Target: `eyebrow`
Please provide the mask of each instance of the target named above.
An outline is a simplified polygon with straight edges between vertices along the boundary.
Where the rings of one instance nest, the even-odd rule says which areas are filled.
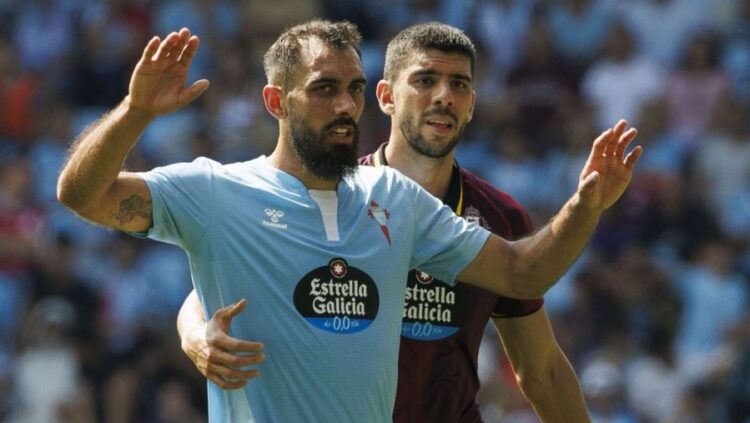
[[[309,82],[308,86],[323,84],[338,84],[340,81],[340,79],[331,77],[320,77],[322,78],[315,79]],[[366,86],[367,78],[357,78],[352,81],[352,83],[360,83]]]
[[[419,76],[437,76],[441,73],[430,69],[425,70],[420,70],[415,72],[410,75],[410,77]],[[449,74],[450,77],[456,79],[471,83],[472,82],[472,78],[464,74],[452,73],[454,74]]]

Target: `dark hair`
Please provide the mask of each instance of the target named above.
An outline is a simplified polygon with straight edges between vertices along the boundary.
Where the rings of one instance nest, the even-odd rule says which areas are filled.
[[[447,52],[463,54],[470,59],[472,75],[473,74],[476,55],[476,49],[470,38],[461,30],[452,26],[436,22],[431,22],[411,26],[401,31],[389,42],[386,53],[384,72],[384,78],[389,81],[395,80],[409,58],[415,50],[420,51],[431,49]]]
[[[348,21],[333,22],[326,20],[315,19],[286,29],[271,46],[264,56],[264,69],[269,83],[281,85],[283,89],[288,87],[295,72],[299,67],[301,41],[317,38],[322,41],[328,46],[340,49],[348,47],[353,47],[357,53],[361,57],[358,45],[361,41],[361,36],[356,26]]]

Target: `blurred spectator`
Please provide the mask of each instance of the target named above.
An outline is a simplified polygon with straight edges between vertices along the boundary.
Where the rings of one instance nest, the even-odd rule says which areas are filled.
[[[691,192],[687,183],[680,177],[676,175],[664,175],[660,178],[649,181],[644,181],[644,185],[650,182],[651,186],[645,186],[644,191],[647,195],[646,206],[641,210],[636,218],[638,235],[641,243],[653,251],[655,261],[687,259],[701,245],[709,239],[714,239],[720,235],[717,218],[705,204],[705,200]]]
[[[28,0],[20,2],[16,2],[15,19],[12,36],[21,67],[24,71],[40,72],[58,67],[74,49],[76,26],[80,18],[77,2],[68,0]]]
[[[581,383],[590,411],[592,423],[640,423],[639,419],[629,410],[624,393],[624,384],[622,372],[616,364],[606,359],[596,359],[586,365],[581,372]]]
[[[698,184],[704,188],[711,206],[720,218],[721,225],[726,234],[736,238],[748,233],[749,227],[734,224],[745,220],[750,221],[750,214],[736,203],[738,195],[750,185],[750,125],[748,121],[750,115],[749,108],[727,97],[718,104],[714,114],[714,124],[712,129],[696,147],[694,157],[695,170]]]
[[[610,27],[602,56],[595,60],[583,76],[581,91],[583,96],[599,112],[596,121],[598,129],[605,129],[621,118],[627,119],[631,125],[637,126],[640,109],[646,102],[660,95],[663,89],[664,75],[660,67],[646,57],[637,55],[634,49],[632,34],[628,28],[621,23],[616,22]]]
[[[12,153],[28,143],[32,133],[32,126],[34,118],[34,104],[39,83],[39,78],[33,73],[23,71],[19,65],[17,56],[11,45],[0,38],[0,141],[4,141],[0,148],[0,156]]]
[[[36,305],[27,318],[23,333],[24,340],[21,351],[14,365],[14,375],[15,397],[8,422],[14,423],[59,422],[94,422],[93,400],[90,392],[82,384],[79,361],[70,339],[70,332],[77,317],[74,310],[67,301],[55,298],[47,298]]]
[[[492,66],[488,77],[504,80],[508,72],[517,65],[522,55],[525,44],[524,37],[528,33],[537,0],[479,0],[476,6],[474,19],[476,38],[482,49],[486,54],[488,64]]]
[[[28,272],[33,261],[34,243],[42,228],[44,215],[43,211],[32,205],[32,173],[27,161],[23,158],[17,158],[13,160],[6,160],[0,168],[0,273],[16,276],[21,276]]]
[[[728,78],[724,71],[718,67],[718,59],[719,55],[717,41],[711,33],[696,33],[689,41],[684,51],[679,66],[667,77],[665,94],[669,111],[670,126],[681,139],[691,144],[699,141],[701,137],[707,129],[719,100],[727,94],[728,84]]]
[[[600,51],[602,47],[614,16],[614,11],[611,0],[565,0],[561,2],[552,2],[549,12],[550,27],[554,36],[553,39],[559,53],[570,63],[574,65],[576,69],[582,69],[591,62]]]
[[[709,13],[710,2],[703,0],[634,0],[619,2],[620,12],[635,38],[636,55],[642,55],[664,67],[670,67],[675,64],[684,48],[686,41],[696,29],[700,28]]]
[[[722,57],[722,67],[727,73],[730,79],[732,89],[731,90],[733,96],[746,105],[750,104],[750,0],[738,0],[738,11],[736,19],[733,23],[727,30],[727,39]]]
[[[699,246],[690,264],[681,268],[673,268],[673,286],[679,294],[684,306],[680,328],[677,335],[676,342],[679,364],[683,373],[692,381],[700,381],[711,374],[721,362],[721,355],[725,352],[720,348],[723,339],[742,319],[748,304],[748,282],[733,269],[734,255],[729,245],[723,240],[707,242]]]
[[[550,32],[547,24],[544,20],[536,19],[532,23],[525,37],[523,55],[519,63],[512,68],[507,78],[507,100],[517,104],[520,129],[530,143],[529,148],[536,156],[540,156],[552,145],[554,138],[552,126],[553,120],[561,110],[574,104],[574,94],[577,90],[577,83],[574,73],[554,51]]]
[[[494,154],[491,159],[485,159],[485,168],[482,173],[491,184],[501,187],[527,209],[534,219],[534,208],[540,204],[538,194],[540,162],[533,156],[529,139],[517,128],[508,128],[495,139]]]

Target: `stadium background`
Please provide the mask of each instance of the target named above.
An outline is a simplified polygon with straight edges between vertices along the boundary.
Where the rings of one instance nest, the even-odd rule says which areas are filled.
[[[464,29],[476,41],[480,56],[476,68],[477,112],[459,147],[459,162],[514,196],[530,210],[537,225],[543,224],[573,190],[590,142],[600,130],[624,116],[640,129],[639,141],[646,148],[631,188],[613,210],[608,212],[591,244],[577,264],[545,298],[559,341],[577,370],[596,422],[750,422],[750,319],[747,312],[750,263],[750,0],[429,0],[356,2],[341,0],[196,0],[190,1],[0,0],[0,420],[12,422],[196,422],[205,420],[205,383],[179,349],[174,317],[189,288],[189,273],[181,250],[85,225],[55,200],[55,182],[67,148],[75,134],[124,97],[130,73],[148,37],[189,26],[203,41],[191,75],[211,79],[211,88],[192,107],[155,121],[128,159],[127,168],[138,171],[204,154],[229,163],[269,152],[275,142],[275,123],[261,105],[262,54],[283,27],[317,16],[357,22],[364,36],[363,55],[369,81],[366,110],[361,122],[362,152],[370,151],[387,138],[388,120],[379,112],[373,90],[382,73],[384,47],[390,37],[408,24],[435,19]],[[536,422],[519,393],[493,330],[489,329],[481,355],[482,407],[487,422]]]

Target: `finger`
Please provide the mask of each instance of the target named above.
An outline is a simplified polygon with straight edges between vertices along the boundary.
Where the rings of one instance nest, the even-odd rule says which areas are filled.
[[[204,92],[210,85],[209,81],[205,79],[202,79],[195,82],[190,86],[180,91],[179,97],[178,104],[182,107],[192,102]]]
[[[178,36],[177,40],[168,53],[168,57],[176,61],[179,57],[190,37],[190,32],[187,28],[183,28],[178,32]]]
[[[215,341],[217,345],[220,345],[222,350],[234,353],[257,353],[263,351],[263,344],[259,342],[244,341],[230,336],[223,336],[217,338]]]
[[[605,146],[609,139],[612,135],[612,129],[608,129],[601,134],[595,140],[592,147],[592,157],[600,157],[604,154]]]
[[[208,351],[206,358],[206,362],[209,364],[230,366],[234,368],[241,368],[262,363],[265,359],[265,354],[261,353],[247,355],[243,354],[242,355],[230,353],[223,350],[213,348]]]
[[[161,59],[167,56],[171,49],[180,37],[176,32],[172,32],[162,41],[156,53],[152,59],[157,60]]]
[[[192,35],[188,40],[178,60],[182,64],[187,67],[189,67],[196,53],[200,43],[199,37]]]
[[[243,311],[247,303],[247,299],[242,299],[230,305],[217,310],[216,314],[218,318],[224,319],[228,319],[230,320]]]
[[[618,159],[621,159],[624,155],[624,153],[630,143],[634,140],[638,133],[637,129],[631,128],[619,137],[615,154]]]
[[[227,380],[223,378],[223,377],[216,373],[208,373],[206,376],[209,380],[222,388],[226,390],[237,389],[244,387],[247,384],[248,380]]]
[[[213,372],[206,375],[206,377],[212,382],[218,385],[223,389],[238,389],[244,387],[250,379],[253,379],[261,375],[259,371],[257,375],[247,378],[232,379],[228,379],[220,374],[215,372]]]
[[[147,43],[142,56],[142,61],[150,61],[159,46],[161,41],[158,36],[154,36]]]
[[[625,127],[627,126],[627,122],[621,119],[612,129],[612,133],[610,138],[604,146],[603,156],[609,156],[614,154],[616,149],[617,142],[624,131]]]
[[[626,157],[624,163],[627,169],[632,170],[643,151],[643,148],[639,145],[634,148]]]
[[[246,380],[254,378],[260,376],[260,371],[257,369],[244,370],[240,370],[232,368],[225,366],[211,366],[206,373],[217,374],[224,379],[228,381]]]
[[[589,194],[593,193],[595,186],[598,181],[600,176],[598,172],[594,171],[585,178],[581,185],[580,192],[585,194]]]

